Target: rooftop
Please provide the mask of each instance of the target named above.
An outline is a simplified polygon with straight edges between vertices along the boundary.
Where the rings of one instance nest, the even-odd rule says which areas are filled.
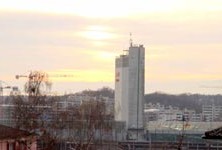
[[[0,124],[0,139],[16,139],[20,138],[25,137],[33,136],[34,134],[28,132],[23,130],[17,129],[11,127],[5,126]]]

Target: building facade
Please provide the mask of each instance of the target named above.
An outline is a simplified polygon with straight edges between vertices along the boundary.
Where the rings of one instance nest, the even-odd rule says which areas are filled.
[[[115,120],[118,121],[125,121],[128,129],[134,129],[143,128],[144,124],[143,125],[144,103],[144,87],[145,57],[145,48],[141,45],[135,45],[131,44],[129,48],[128,53],[125,55],[120,55],[120,56],[116,58],[115,65],[116,78],[115,79]]]
[[[0,124],[0,150],[37,150],[37,135],[30,133],[26,131],[21,130],[6,126]]]
[[[202,107],[202,111],[204,119],[204,121],[210,122],[215,121],[221,121],[222,111],[222,106],[213,104],[211,105],[203,105]]]

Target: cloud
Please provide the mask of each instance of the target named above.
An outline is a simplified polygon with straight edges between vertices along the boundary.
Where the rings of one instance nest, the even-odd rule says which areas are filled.
[[[70,69],[76,71],[79,77],[70,82],[101,82],[100,81],[112,82],[114,71],[114,60],[116,55],[122,54],[122,50],[127,49],[129,45],[129,32],[132,32],[133,43],[138,44],[144,44],[146,51],[146,78],[147,82],[156,82],[161,81],[170,83],[178,82],[177,85],[183,85],[185,81],[200,81],[214,79],[218,79],[222,75],[221,66],[222,62],[220,57],[222,53],[221,49],[222,29],[221,31],[222,20],[220,16],[222,11],[218,10],[204,13],[204,11],[195,12],[161,13],[145,13],[139,16],[131,16],[116,18],[91,18],[81,17],[74,15],[36,13],[32,12],[0,12],[0,51],[3,55],[0,55],[0,67],[3,72],[3,80],[10,80],[4,76],[12,76],[32,70],[46,70],[46,71]],[[92,32],[104,32],[115,36],[110,38],[94,39],[79,35],[78,33]],[[168,88],[176,89],[173,85]],[[105,27],[99,29],[98,27]]]

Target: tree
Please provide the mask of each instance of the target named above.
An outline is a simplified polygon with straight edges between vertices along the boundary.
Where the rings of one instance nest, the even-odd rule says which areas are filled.
[[[66,127],[64,129],[68,130],[68,135],[66,141],[70,142],[69,147],[69,148],[75,150],[87,150],[93,146],[91,145],[99,145],[101,146],[105,140],[104,136],[107,132],[111,132],[112,128],[112,126],[111,122],[107,117],[105,113],[105,106],[104,102],[96,100],[90,100],[88,101],[84,101],[82,105],[78,107],[74,106],[63,112],[62,113],[61,111],[59,116],[63,116],[64,117],[59,117],[64,124],[62,124]]]
[[[60,109],[56,104],[59,100],[64,101],[59,98],[66,98],[62,97],[47,96],[45,92],[47,86],[51,85],[48,79],[48,75],[43,72],[35,71],[30,73],[27,83],[25,85],[25,90],[29,96],[23,96],[19,95],[14,97],[15,110],[14,113],[14,119],[15,119],[17,128],[26,130],[32,133],[38,133],[41,144],[43,150],[48,150],[55,149],[56,144],[63,143],[70,143],[69,146],[71,149],[80,150],[88,150],[93,144],[98,143],[102,144],[104,137],[104,132],[111,131],[112,127],[112,123],[106,115],[106,110],[105,103],[101,100],[94,100],[84,101],[80,106],[76,106],[68,107],[65,109]]]
[[[44,149],[51,149],[56,140],[55,134],[51,134],[49,129],[53,127],[52,121],[51,123],[49,119],[52,111],[52,104],[54,98],[56,98],[52,96],[48,97],[45,92],[44,88],[51,86],[51,85],[48,79],[48,75],[46,73],[38,71],[34,71],[29,74],[28,79],[28,80],[25,85],[25,91],[28,95],[29,96],[25,96],[17,95],[13,96],[14,105],[15,105],[14,111],[14,115],[13,115],[16,125],[17,128],[25,130],[31,133],[37,133],[39,136],[40,140],[44,140]]]

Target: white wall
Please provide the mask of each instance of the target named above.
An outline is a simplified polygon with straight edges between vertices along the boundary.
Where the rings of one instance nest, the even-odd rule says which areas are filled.
[[[137,128],[137,122],[138,124],[138,128],[143,128],[143,122],[144,104],[144,70],[145,70],[144,66],[144,62],[145,50],[143,46],[135,47],[134,46],[129,48],[129,128]]]

